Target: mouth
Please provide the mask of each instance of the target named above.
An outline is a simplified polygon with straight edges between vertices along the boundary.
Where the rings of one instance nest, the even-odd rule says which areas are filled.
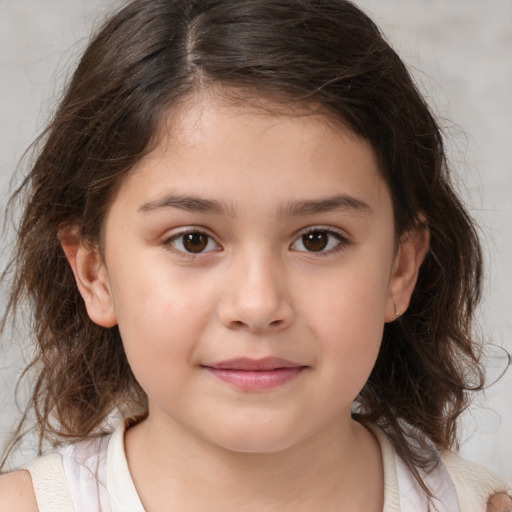
[[[241,390],[248,391],[265,391],[283,385],[299,376],[307,367],[281,358],[267,358],[261,359],[239,358],[202,366],[217,378]]]

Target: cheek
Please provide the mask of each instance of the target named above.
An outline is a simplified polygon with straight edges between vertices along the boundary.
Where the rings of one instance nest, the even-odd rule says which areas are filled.
[[[336,333],[349,340],[373,340],[376,336],[379,341],[385,320],[385,315],[387,300],[389,293],[389,273],[379,266],[363,263],[361,265],[353,266],[330,275],[324,280],[321,286],[317,280],[314,287],[302,288],[311,290],[304,297],[306,301],[303,308],[315,313],[315,325],[331,333],[329,337],[336,337]]]
[[[182,279],[178,276],[170,276],[163,272],[158,273],[153,266],[152,271],[131,272],[131,280],[123,279],[126,273],[118,272],[112,280],[112,290],[119,329],[127,357],[138,380],[144,388],[144,381],[163,374],[159,369],[172,367],[174,373],[185,367],[183,363],[193,359],[195,350],[201,339],[202,334],[211,316],[211,311],[214,300],[211,289],[204,287],[195,287],[187,280]]]
[[[360,269],[355,267],[349,272],[341,272],[327,283],[323,289],[306,295],[308,302],[303,307],[310,311],[309,323],[315,337],[321,345],[322,362],[329,370],[330,379],[345,388],[355,398],[364,385],[374,365],[380,348],[385,320],[385,315],[388,292],[388,276],[381,268],[369,265],[362,265]]]

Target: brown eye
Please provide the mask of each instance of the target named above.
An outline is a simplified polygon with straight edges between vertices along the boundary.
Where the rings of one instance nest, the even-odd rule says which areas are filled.
[[[311,229],[299,237],[291,246],[292,250],[301,252],[322,253],[327,253],[336,252],[336,250],[346,247],[349,243],[342,235],[332,230],[326,229]]]
[[[181,233],[175,236],[167,243],[180,252],[192,254],[197,254],[214,250],[219,249],[219,247],[212,238],[205,233],[198,231],[189,231],[191,232]]]
[[[315,252],[323,251],[327,246],[329,241],[329,237],[328,233],[320,231],[313,231],[302,236],[302,241],[303,245],[308,251]]]
[[[207,247],[208,241],[208,237],[202,233],[197,232],[195,233],[189,233],[183,236],[183,245],[185,249],[189,252],[196,253],[202,252]]]

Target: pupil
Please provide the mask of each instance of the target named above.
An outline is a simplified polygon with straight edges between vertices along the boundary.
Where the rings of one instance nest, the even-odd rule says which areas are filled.
[[[302,237],[305,248],[309,251],[317,252],[324,250],[328,243],[328,235],[324,232],[316,231],[307,234]]]
[[[208,241],[208,237],[201,233],[189,233],[183,236],[183,244],[185,248],[188,252],[197,253],[202,252],[206,248]]]

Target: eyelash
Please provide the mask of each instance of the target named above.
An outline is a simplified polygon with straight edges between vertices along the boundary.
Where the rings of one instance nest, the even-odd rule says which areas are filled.
[[[314,226],[300,232],[290,246],[290,249],[296,252],[312,254],[319,256],[326,256],[330,254],[334,254],[344,249],[349,245],[349,241],[337,231],[319,226]],[[167,248],[183,256],[192,258],[212,252],[221,250],[220,246],[214,239],[214,238],[204,231],[192,228],[179,232],[164,240],[162,244]],[[328,239],[326,242],[327,251],[324,246],[317,250],[308,250],[294,249],[294,245],[300,242],[304,246],[305,237],[312,234],[327,235]],[[184,245],[185,241],[184,238],[188,235],[197,235],[206,237],[206,245],[199,251],[195,252],[187,250]],[[182,248],[175,247],[172,242],[181,241]],[[337,243],[333,247],[329,247],[332,243],[332,238],[336,239]],[[213,243],[216,248],[206,250]],[[313,243],[317,242],[313,239]]]
[[[329,228],[325,228],[321,226],[314,226],[302,231],[291,245],[291,249],[296,244],[300,242],[304,245],[304,237],[314,234],[322,234],[327,235],[327,237],[331,239],[333,238],[337,240],[336,245],[327,249],[323,248],[317,251],[305,250],[300,250],[294,249],[298,252],[301,252],[318,256],[326,256],[337,253],[345,249],[350,243],[348,239],[339,233],[339,232]],[[329,246],[330,242],[328,239],[327,243],[327,247]]]
[[[163,245],[170,250],[177,253],[182,256],[193,258],[206,253],[217,251],[221,249],[219,245],[208,233],[199,229],[192,228],[179,232],[164,240],[162,245]],[[196,252],[186,250],[184,246],[184,238],[188,235],[199,235],[207,238],[205,249],[213,242],[215,249],[211,249],[207,251],[203,250]],[[182,249],[175,247],[172,243],[181,240]]]

